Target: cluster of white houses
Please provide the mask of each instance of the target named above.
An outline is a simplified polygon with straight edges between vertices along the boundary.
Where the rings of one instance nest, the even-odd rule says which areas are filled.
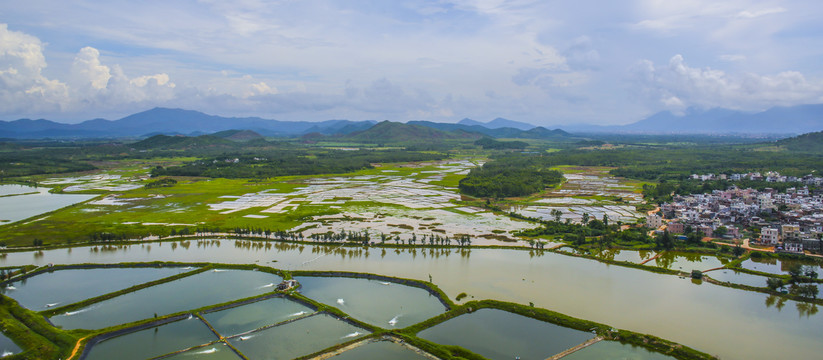
[[[801,252],[806,250],[820,253],[823,247],[823,195],[811,193],[807,186],[800,188],[789,188],[783,193],[768,188],[762,191],[751,189],[741,189],[734,187],[724,191],[716,190],[709,194],[697,194],[674,197],[673,201],[662,205],[660,213],[647,215],[646,223],[648,227],[659,228],[665,224],[670,233],[683,234],[688,226],[694,231],[702,232],[706,237],[720,237],[730,239],[740,238],[743,229],[751,228],[760,230],[760,236],[750,240],[768,246],[773,246],[778,250],[790,252]],[[809,179],[821,179],[809,176]]]

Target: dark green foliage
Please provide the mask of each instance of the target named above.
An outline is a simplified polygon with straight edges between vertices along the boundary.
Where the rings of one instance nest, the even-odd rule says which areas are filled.
[[[781,140],[777,142],[777,145],[784,147],[789,150],[799,152],[810,153],[823,154],[823,131],[819,132],[816,132],[804,134],[796,137]]]
[[[370,168],[372,163],[442,160],[446,155],[395,150],[385,151],[360,150],[356,151],[328,151],[312,153],[304,151],[276,150],[269,150],[252,154],[237,154],[202,160],[195,161],[182,166],[164,168],[160,167],[152,169],[152,177],[163,176],[200,176],[218,178],[264,178],[291,175],[305,175],[345,173]]]
[[[474,142],[475,145],[481,146],[485,149],[505,150],[506,149],[524,149],[528,147],[528,143],[521,141],[500,141],[485,137]]]
[[[559,184],[563,179],[562,173],[549,169],[542,156],[524,155],[511,155],[498,158],[478,168],[472,169],[468,175],[458,183],[460,191],[465,194],[478,197],[505,197],[522,196],[542,191],[547,187]]]
[[[163,187],[171,187],[178,183],[177,182],[177,181],[171,178],[165,178],[149,182],[143,187],[147,189]]]

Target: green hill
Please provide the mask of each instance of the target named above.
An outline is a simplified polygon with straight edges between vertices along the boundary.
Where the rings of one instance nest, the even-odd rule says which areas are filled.
[[[156,135],[135,143],[131,144],[131,147],[142,150],[157,149],[186,149],[193,148],[216,147],[231,147],[235,145],[232,141],[211,135],[204,135],[195,137],[179,136]]]
[[[788,150],[797,152],[810,153],[823,154],[823,131],[819,132],[815,132],[803,134],[796,137],[779,140],[776,144]]]
[[[226,130],[224,131],[218,132],[210,135],[217,137],[234,141],[242,142],[254,140],[263,139],[264,137],[258,133],[250,130]]]
[[[423,142],[436,142],[441,140],[464,139],[472,140],[480,138],[480,134],[461,131],[443,131],[428,127],[417,125],[413,125],[387,121],[383,121],[364,131],[356,132],[345,136],[342,138],[351,141],[367,143],[400,143]]]

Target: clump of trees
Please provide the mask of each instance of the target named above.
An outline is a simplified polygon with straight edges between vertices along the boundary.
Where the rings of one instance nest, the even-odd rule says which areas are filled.
[[[460,180],[459,187],[461,193],[477,197],[492,197],[496,198],[522,196],[542,191],[547,187],[559,184],[563,179],[562,174],[558,171],[550,169],[544,162],[541,156],[527,155],[512,155],[497,158],[481,167],[472,169],[466,177]]]
[[[144,188],[148,189],[164,187],[171,187],[177,184],[177,180],[170,178],[164,178],[162,179],[156,180],[148,182],[144,187]]]

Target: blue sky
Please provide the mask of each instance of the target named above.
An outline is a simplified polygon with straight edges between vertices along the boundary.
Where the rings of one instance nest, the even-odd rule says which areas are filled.
[[[226,116],[256,116],[286,120],[366,119],[402,121],[423,120],[454,122],[466,117],[486,122],[498,116],[546,126],[577,123],[614,124],[633,122],[658,111],[721,107],[754,112],[771,107],[823,102],[823,2],[811,1],[687,0],[566,1],[490,0],[386,1],[261,0],[225,1],[58,1],[41,0],[0,2],[0,119],[46,118],[70,122],[99,117],[113,119],[157,106],[186,108]]]

